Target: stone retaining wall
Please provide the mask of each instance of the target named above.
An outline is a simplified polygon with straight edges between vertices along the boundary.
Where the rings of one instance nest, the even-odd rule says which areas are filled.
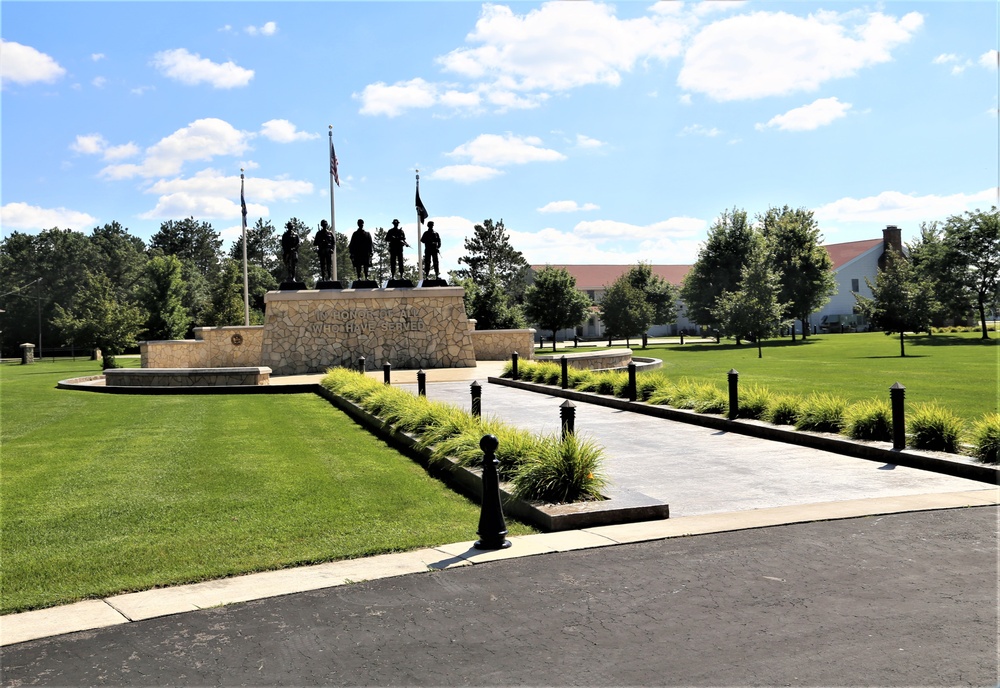
[[[625,367],[632,359],[632,349],[611,349],[605,351],[561,354],[535,355],[536,361],[558,362],[564,355],[570,367],[583,370],[599,370]]]
[[[476,359],[480,361],[490,361],[509,360],[512,352],[518,352],[520,360],[531,360],[534,355],[534,337],[537,330],[531,329],[510,329],[508,330],[475,330],[471,332]]]
[[[243,386],[268,385],[271,371],[268,367],[226,367],[224,368],[168,368],[146,369],[109,369],[105,371],[105,384],[110,387],[178,387],[201,386],[224,386],[239,385]]]
[[[260,364],[263,338],[263,326],[228,326],[214,328],[204,327],[194,328],[195,340],[169,340],[140,342],[141,368],[216,368],[256,366]]]

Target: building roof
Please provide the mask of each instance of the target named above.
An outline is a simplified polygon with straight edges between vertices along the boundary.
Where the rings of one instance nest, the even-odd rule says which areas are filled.
[[[562,264],[548,266],[565,269],[575,278],[577,287],[579,290],[600,289],[610,285],[634,265],[584,265]],[[652,272],[675,286],[680,286],[684,277],[690,269],[691,265],[650,265]],[[531,269],[537,272],[547,265],[532,265]]]
[[[874,248],[883,246],[883,238],[873,239],[825,245],[833,263],[833,270],[838,270],[844,265],[852,260]]]

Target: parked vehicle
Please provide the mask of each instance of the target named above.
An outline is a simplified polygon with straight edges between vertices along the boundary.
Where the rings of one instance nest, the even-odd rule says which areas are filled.
[[[863,315],[857,314],[837,314],[823,316],[819,325],[820,332],[827,333],[862,332],[868,329],[867,323]]]

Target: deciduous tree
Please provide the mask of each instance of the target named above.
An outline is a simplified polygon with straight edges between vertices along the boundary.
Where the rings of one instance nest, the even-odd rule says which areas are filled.
[[[688,319],[702,325],[714,324],[713,310],[717,299],[724,292],[738,290],[742,267],[749,252],[755,231],[748,221],[746,211],[734,208],[722,213],[709,230],[706,241],[699,250],[698,257],[685,278],[681,290],[681,295],[688,308]]]
[[[100,348],[103,354],[103,365],[104,369],[116,367],[115,358],[127,348],[136,344],[138,334],[143,330],[145,318],[140,308],[120,298],[115,287],[106,275],[87,273],[80,292],[69,308],[56,304],[54,320],[66,335],[66,342],[89,347]]]
[[[989,338],[986,322],[986,307],[995,303],[1000,283],[1000,215],[994,206],[990,211],[975,211],[949,217],[945,223],[945,244],[957,254],[959,262],[964,265],[965,283],[972,296],[972,301],[979,314],[983,339]]]
[[[630,337],[640,337],[653,323],[654,309],[643,292],[634,286],[630,278],[630,273],[625,273],[608,287],[600,304],[602,321],[608,337],[626,338],[628,346]]]
[[[534,282],[526,289],[524,309],[526,318],[553,333],[553,351],[555,347],[555,335],[558,330],[575,327],[583,322],[590,310],[590,300],[576,288],[575,278],[564,269],[547,266],[535,275]]]
[[[197,269],[199,273],[207,278],[213,277],[218,272],[222,240],[209,222],[198,222],[192,217],[178,221],[170,220],[162,223],[160,229],[150,238],[150,249],[160,249],[164,255],[175,255],[183,261],[190,261]]]
[[[144,276],[138,288],[138,300],[146,313],[145,336],[147,340],[166,340],[183,338],[190,324],[190,317],[184,305],[185,286],[181,261],[175,256],[158,255],[148,261],[144,269]]]
[[[757,343],[758,357],[762,358],[762,340],[772,336],[777,332],[788,305],[780,302],[781,284],[779,275],[772,267],[772,258],[767,241],[761,235],[752,242],[745,264],[741,270],[740,286],[736,291],[724,291],[717,300],[713,315],[731,335],[748,337]]]
[[[888,334],[900,333],[900,356],[905,357],[905,332],[929,330],[931,316],[935,308],[932,285],[919,279],[912,265],[899,253],[891,251],[887,253],[885,266],[878,272],[874,285],[869,278],[864,278],[873,295],[870,299],[855,293],[855,298],[859,308],[874,325]]]

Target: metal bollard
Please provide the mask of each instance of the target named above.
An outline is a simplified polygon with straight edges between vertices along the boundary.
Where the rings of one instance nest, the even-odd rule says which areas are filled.
[[[426,396],[426,373],[422,369],[417,371],[418,396]]]
[[[636,364],[634,362],[630,361],[627,367],[628,371],[628,400],[633,402],[637,400],[636,368]]]
[[[647,333],[643,333],[642,336],[642,348],[647,348],[648,341],[647,337]]]
[[[561,436],[564,441],[570,435],[575,433],[575,418],[576,406],[571,400],[567,400],[560,405],[561,431]]]
[[[738,384],[739,372],[732,368],[728,373],[728,383],[729,403],[728,418],[731,420],[738,417],[739,409]]]
[[[684,330],[681,330],[680,333],[680,345],[683,345],[684,343]]]
[[[383,380],[385,385],[390,385],[391,373],[391,363],[386,361],[383,365]]]
[[[612,339],[613,338],[609,337],[608,342],[608,347],[611,347],[612,345]]]
[[[481,511],[477,533],[481,538],[473,544],[474,548],[482,550],[496,550],[510,548],[511,542],[506,539],[507,530],[503,514],[499,490],[499,480],[497,470],[498,461],[494,455],[499,444],[498,439],[493,435],[484,435],[480,442],[480,448],[484,452],[482,480],[482,500]]]
[[[574,336],[574,348],[578,348],[579,344],[579,338],[578,336]]]
[[[471,396],[471,414],[476,417],[481,417],[481,395],[482,391],[480,383],[478,381],[474,381],[470,386]]]
[[[366,369],[366,360],[363,356],[358,359],[358,370],[363,373],[364,373]]]
[[[906,443],[904,401],[905,395],[905,387],[897,381],[889,388],[890,394],[892,420],[893,450],[899,450],[905,449]]]
[[[512,380],[519,380],[518,364],[519,356],[516,351],[511,354],[512,368]]]
[[[566,390],[569,386],[568,377],[568,360],[565,355],[561,357],[561,388]]]

